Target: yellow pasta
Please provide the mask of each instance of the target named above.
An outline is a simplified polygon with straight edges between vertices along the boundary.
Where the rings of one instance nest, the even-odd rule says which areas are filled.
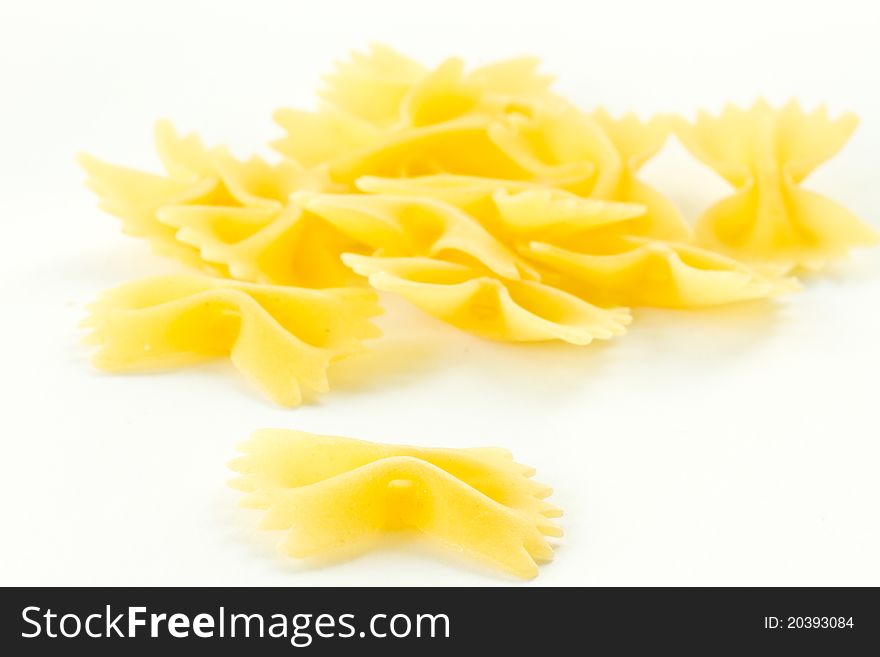
[[[762,101],[744,110],[729,105],[717,118],[702,112],[693,124],[670,116],[613,116],[603,109],[586,113],[551,90],[552,78],[539,72],[537,61],[526,56],[469,68],[456,56],[429,68],[383,45],[341,60],[324,80],[315,111],[282,108],[273,117],[285,134],[272,144],[282,160],[236,159],[223,147],[206,147],[197,135],[180,135],[165,121],[156,124],[155,144],[164,173],[156,174],[115,166],[86,155],[79,158],[102,208],[120,219],[124,230],[199,271],[132,281],[101,294],[86,321],[97,367],[111,372],[178,367],[208,359],[226,358],[273,402],[290,407],[328,388],[328,367],[381,334],[371,321],[380,312],[376,290],[399,295],[431,316],[482,338],[511,342],[563,341],[579,346],[625,333],[633,306],[690,308],[774,297],[798,287],[790,272],[797,267],[817,268],[857,246],[877,243],[877,233],[840,205],[800,186],[809,173],[841,148],[857,124],[853,115],[831,119],[823,108],[807,114],[793,101],[777,111]],[[287,532],[281,548],[294,558],[321,555],[342,548],[363,548],[388,531],[415,530],[518,577],[533,577],[554,552],[548,537],[561,535],[549,488],[531,480],[534,472],[498,448],[431,449],[280,430],[255,432],[232,464],[246,506],[264,511],[263,527]],[[693,231],[674,204],[640,177],[643,165],[660,151],[671,132],[734,187],[734,193],[707,210]]]
[[[588,344],[594,339],[607,339],[623,333],[630,320],[630,313],[624,308],[599,308],[574,295],[536,281],[503,279],[488,272],[463,265],[425,257],[397,258],[369,257],[345,254],[342,260],[358,273],[368,277],[373,288],[398,294],[426,312],[454,326],[486,338],[503,341],[532,342],[558,339],[574,344]]]
[[[207,149],[196,135],[179,136],[168,122],[160,121],[156,128],[156,147],[167,174],[160,176],[107,164],[85,155],[79,160],[89,175],[89,186],[99,195],[103,209],[121,218],[125,232],[147,238],[158,252],[176,257],[211,273],[250,281],[328,287],[348,282],[338,257],[342,250],[351,250],[354,245],[312,218],[301,217],[298,209],[289,207],[286,199],[297,189],[321,189],[325,186],[318,175],[306,171],[291,159],[272,165],[257,157],[241,162],[222,148]]]
[[[525,147],[513,141],[500,138],[501,131],[520,125],[531,125],[533,120],[523,115],[515,114],[495,119],[478,116],[466,116],[443,122],[419,127],[407,127],[389,132],[367,145],[331,160],[327,165],[330,178],[340,184],[352,185],[356,179],[363,176],[408,177],[446,173],[533,182],[582,192],[594,177],[595,165],[585,160],[548,164],[541,162],[536,156],[521,152]]]
[[[535,74],[536,61],[529,59],[513,60],[478,69],[471,74],[465,75],[463,61],[457,58],[450,58],[417,82],[403,100],[401,108],[401,120],[404,125],[417,126],[433,125],[467,115],[502,116],[510,112],[530,112],[538,104],[552,100],[546,89],[552,80]]]
[[[552,518],[561,516],[561,510],[545,501],[552,489],[531,480],[534,469],[515,463],[508,451],[497,448],[433,449],[384,444],[284,430],[261,430],[239,449],[244,453],[230,464],[241,475],[231,484],[246,493],[244,506],[266,510],[262,527],[288,531],[281,548],[293,558],[323,554],[346,546],[367,547],[371,538],[391,530],[414,529],[518,577],[529,578],[538,574],[537,562],[551,560],[554,551],[546,536],[561,536],[561,531]]]
[[[632,113],[614,119],[606,110],[599,110],[593,113],[592,117],[612,142],[620,158],[620,170],[614,188],[602,190],[601,197],[618,201],[639,204],[645,207],[645,213],[628,228],[628,233],[675,241],[689,241],[692,237],[690,229],[673,203],[662,194],[639,179],[638,173],[642,166],[662,148],[671,131],[672,121],[668,117],[658,116],[644,122]]]
[[[157,252],[178,257],[186,262],[217,273],[223,273],[223,268],[210,265],[202,261],[196,248],[177,242],[174,230],[158,221],[157,212],[163,205],[181,203],[209,203],[228,200],[230,196],[215,173],[209,171],[210,155],[197,136],[180,137],[168,122],[161,121],[156,124],[155,135],[156,148],[167,172],[165,177],[104,163],[88,155],[81,156],[79,161],[89,176],[87,184],[99,196],[102,208],[121,219],[125,233],[146,238]]]
[[[498,275],[510,278],[537,278],[538,274],[525,260],[506,247],[470,215],[450,204],[426,197],[382,195],[342,195],[302,193],[293,196],[308,211],[323,218],[344,234],[373,249],[376,256],[430,256],[484,267]]]
[[[385,129],[396,123],[400,117],[400,108],[404,98],[415,83],[428,72],[424,66],[384,45],[373,45],[367,53],[352,52],[349,59],[338,63],[333,73],[325,77],[326,86],[320,95],[323,100],[364,121]]]
[[[646,207],[641,219],[629,227],[630,232],[664,239],[687,240],[690,236],[690,230],[673,204],[661,194],[638,179],[637,174],[642,165],[661,148],[670,131],[670,120],[659,116],[644,123],[632,114],[615,120],[604,109],[588,115],[573,107],[544,108],[532,118],[514,114],[504,122],[495,122],[490,129],[492,140],[523,168],[531,172],[534,180],[571,191],[581,196],[641,205]]]
[[[600,201],[571,196],[555,190],[528,190],[515,193],[499,192],[493,196],[502,230],[516,239],[521,253],[557,274],[543,273],[543,279],[598,305],[654,306],[686,308],[708,306],[769,297],[796,289],[795,282],[782,276],[779,268],[751,266],[691,244],[644,236],[658,228],[658,223],[644,216],[652,206]]]
[[[165,205],[156,214],[162,223],[177,230],[176,240],[197,247],[202,260],[223,265],[232,277],[239,280],[271,284],[321,288],[355,284],[350,272],[341,262],[340,253],[359,250],[359,245],[324,221],[292,204],[272,208],[192,205]]]
[[[308,166],[325,165],[333,181],[349,186],[360,175],[411,176],[445,171],[524,178],[531,174],[517,166],[488,136],[490,122],[512,115],[530,115],[542,107],[568,105],[548,89],[553,78],[537,73],[537,60],[526,57],[494,63],[467,71],[461,59],[449,58],[432,71],[384,46],[374,46],[368,53],[353,53],[350,59],[338,64],[335,72],[326,78],[321,107],[316,113],[282,108],[274,116],[287,135],[273,144],[276,149]]]
[[[272,117],[286,132],[285,136],[273,142],[272,146],[280,153],[308,167],[314,167],[343,156],[353,151],[371,146],[378,140],[381,134],[376,127],[333,106],[326,106],[319,112],[311,112],[286,108],[278,109]]]
[[[87,340],[101,347],[92,361],[98,368],[110,371],[125,371],[177,367],[202,360],[227,356],[241,372],[275,402],[285,406],[295,406],[301,402],[303,389],[321,392],[328,390],[327,369],[331,362],[362,350],[362,340],[378,336],[379,332],[368,320],[380,312],[373,292],[367,289],[345,288],[314,290],[284,286],[257,285],[196,275],[169,275],[134,281],[105,292],[91,308],[91,315],[83,324],[93,329]]]
[[[565,278],[563,286],[596,303],[679,308],[701,307],[770,297],[797,289],[797,284],[791,279],[780,276],[779,270],[749,266],[717,253],[691,245],[632,237],[621,237],[610,253],[583,253],[546,243],[532,241],[526,249],[531,257],[561,273]]]
[[[535,181],[543,184],[565,188],[580,195],[607,198],[614,188],[620,173],[621,163],[613,144],[594,120],[574,107],[543,107],[532,116],[517,114],[493,122],[489,128],[490,139]]]
[[[213,187],[213,181],[205,181],[198,186],[186,181],[175,180],[105,163],[90,156],[84,155],[79,158],[80,164],[89,176],[88,185],[99,197],[101,209],[121,219],[124,233],[146,239],[155,252],[176,258],[187,264],[221,275],[225,273],[222,267],[218,267],[202,261],[197,248],[177,241],[175,235],[176,231],[158,221],[157,216],[158,210],[164,205],[197,201],[209,193]]]
[[[878,239],[877,233],[836,202],[800,186],[809,173],[839,150],[857,126],[857,117],[848,113],[832,121],[824,107],[806,114],[795,100],[778,110],[761,100],[747,110],[728,105],[717,118],[701,111],[695,123],[679,122],[677,134],[694,155],[714,169],[736,189],[735,193],[708,209],[698,222],[698,237],[703,244],[746,259],[813,268],[819,268],[829,260],[843,256],[853,247],[875,244]]]
[[[538,104],[556,104],[564,102],[548,90],[554,78],[537,72],[539,61],[530,57],[522,57],[480,66],[467,73],[463,60],[454,57],[447,59],[434,69],[429,69],[385,46],[374,46],[366,53],[352,53],[351,58],[338,64],[334,73],[325,78],[326,85],[320,95],[327,104],[383,130],[399,128],[433,125],[464,116],[500,116],[514,112],[528,112]]]
[[[491,204],[493,195],[497,192],[512,192],[538,190],[546,190],[546,186],[533,182],[501,178],[444,173],[400,178],[396,177],[364,176],[355,181],[356,188],[363,193],[419,196],[433,198],[459,207],[474,214],[485,208],[486,204]]]
[[[543,278],[592,302],[604,305],[643,305],[673,307],[699,307],[767,297],[793,290],[796,285],[773,269],[745,265],[730,258],[686,243],[665,241],[643,237],[640,233],[651,232],[656,224],[644,219],[647,206],[630,203],[618,203],[580,197],[568,192],[518,183],[501,185],[490,179],[448,175],[438,175],[409,179],[362,178],[357,182],[360,188],[377,194],[401,192],[447,200],[467,208],[494,235],[502,237],[505,243],[516,247],[530,259],[556,272],[557,276],[544,274]]]
[[[492,234],[507,244],[514,245],[526,240],[570,237],[598,227],[625,221],[644,215],[645,207],[639,204],[610,202],[581,197],[571,193],[532,183],[449,174],[397,179],[393,178],[365,177],[358,179],[357,186],[363,191],[374,194],[396,194],[431,198],[457,206],[475,218]]]
[[[491,139],[489,131],[491,120],[479,116],[471,117],[466,116],[438,124],[420,127],[408,127],[386,133],[382,137],[367,145],[344,154],[327,163],[329,177],[337,183],[351,186],[357,178],[369,175],[392,177],[404,177],[449,172],[467,175],[510,178],[517,180],[531,180],[534,176],[533,172],[523,167]],[[566,170],[554,173],[561,182],[568,182],[573,174]]]

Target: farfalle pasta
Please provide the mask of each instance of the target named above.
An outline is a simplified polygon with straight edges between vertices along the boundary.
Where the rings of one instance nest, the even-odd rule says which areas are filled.
[[[364,178],[358,184],[366,191],[381,194],[395,191],[447,200],[469,210],[487,230],[543,268],[542,279],[597,305],[642,305],[672,307],[700,307],[768,297],[795,289],[793,282],[779,275],[778,268],[750,266],[691,244],[643,237],[656,223],[645,219],[647,205],[606,201],[581,197],[563,190],[518,185],[496,186],[491,179],[446,175],[403,179]]]
[[[369,247],[376,256],[428,256],[484,267],[497,275],[512,278],[538,278],[538,274],[525,260],[509,249],[484,228],[475,218],[452,205],[426,197],[381,195],[340,195],[300,193],[295,198],[306,210],[323,218],[344,234]]]
[[[320,189],[324,187],[319,174],[307,171],[291,159],[273,165],[258,157],[241,162],[222,148],[206,148],[196,135],[179,136],[168,122],[162,121],[156,125],[156,147],[167,174],[160,176],[107,164],[89,156],[79,159],[90,177],[89,186],[99,195],[103,209],[121,218],[125,232],[148,239],[160,253],[172,255],[209,273],[252,282],[318,287],[330,287],[353,283],[339,260],[339,254],[357,247],[326,224],[301,212],[299,208],[288,203],[289,195],[300,189]]]
[[[504,243],[513,246],[524,241],[552,236],[569,237],[589,230],[642,216],[647,209],[639,204],[613,202],[581,197],[572,193],[531,183],[453,174],[437,174],[403,179],[372,177],[363,177],[357,181],[358,188],[367,193],[417,196],[435,199],[461,208]]]
[[[412,176],[447,171],[469,174],[527,178],[531,172],[520,168],[489,137],[491,122],[515,114],[530,114],[542,107],[567,105],[548,89],[553,78],[537,73],[537,59],[519,58],[478,67],[468,72],[462,60],[452,57],[431,70],[384,46],[375,46],[366,53],[354,53],[350,60],[339,63],[335,72],[326,78],[326,85],[321,94],[324,104],[316,113],[284,108],[276,112],[275,119],[285,130],[287,135],[273,144],[279,151],[307,165],[326,165],[332,181],[349,185],[360,175]]]
[[[597,307],[572,294],[536,281],[503,279],[485,271],[450,262],[424,257],[402,258],[369,257],[346,254],[342,260],[358,273],[367,277],[374,288],[400,295],[424,311],[459,328],[486,338],[503,341],[528,342],[558,340],[580,345],[588,344],[594,339],[607,339],[623,333],[631,318],[627,309]]]
[[[100,207],[123,221],[123,231],[130,235],[146,239],[157,253],[173,257],[197,268],[219,274],[225,274],[223,268],[205,262],[201,259],[198,249],[176,240],[176,230],[159,222],[157,218],[158,210],[165,204],[196,202],[212,190],[212,181],[199,185],[107,164],[90,156],[83,155],[78,160],[89,176],[88,185],[100,198]]]
[[[97,368],[112,371],[132,371],[178,367],[210,358],[228,357],[241,372],[275,402],[285,406],[299,405],[304,391],[324,392],[328,389],[327,368],[334,361],[362,350],[364,340],[380,335],[369,319],[380,312],[373,292],[367,289],[347,288],[321,290],[251,284],[196,275],[168,275],[134,281],[105,292],[91,308],[91,314],[83,324],[93,330],[86,340],[101,347],[92,360]]]
[[[599,192],[600,197],[618,201],[639,204],[645,207],[645,213],[627,230],[632,234],[649,236],[654,238],[678,241],[690,241],[692,232],[675,205],[661,193],[640,179],[638,173],[642,166],[660,150],[671,132],[672,120],[666,116],[656,116],[645,122],[632,113],[618,118],[613,117],[601,108],[592,114],[592,118],[601,128],[614,146],[620,159],[620,167],[615,183],[608,182]]]
[[[561,516],[561,510],[545,501],[552,489],[532,481],[533,469],[514,462],[509,452],[498,448],[435,449],[385,444],[285,430],[261,430],[239,449],[244,453],[230,464],[241,475],[231,484],[246,493],[243,505],[266,511],[262,527],[288,531],[282,546],[283,552],[298,558],[324,554],[349,546],[369,546],[369,540],[379,534],[401,529],[414,529],[519,577],[527,578],[537,576],[538,562],[552,560],[553,549],[546,537],[559,537],[562,532],[552,519]]]
[[[678,308],[703,307],[766,298],[794,290],[798,286],[792,279],[781,276],[778,268],[749,266],[717,253],[688,244],[648,240],[636,237],[621,237],[610,253],[581,253],[543,242],[531,242],[526,250],[532,258],[561,273],[567,279],[563,286],[599,303]]]
[[[534,180],[535,174],[524,167],[494,142],[489,132],[493,120],[478,116],[466,117],[422,127],[408,127],[386,133],[372,143],[333,159],[326,164],[329,178],[336,183],[353,186],[356,179],[363,176],[406,177],[446,172],[487,177],[504,177],[516,180]],[[571,176],[564,170],[554,182],[567,183]]]
[[[708,209],[697,224],[698,237],[703,244],[750,260],[767,261],[816,269],[829,260],[843,256],[853,247],[872,245],[878,242],[878,234],[841,205],[817,193],[800,187],[803,180],[818,166],[836,153],[845,143],[858,124],[856,117],[850,113],[831,120],[824,107],[806,114],[795,100],[778,110],[760,100],[747,110],[729,104],[717,118],[701,111],[695,123],[678,122],[678,135],[693,154],[724,177],[737,191]]]
[[[452,56],[432,68],[378,44],[339,62],[325,80],[317,110],[280,109],[274,117],[286,132],[274,145],[285,157],[275,164],[257,157],[240,161],[221,147],[206,147],[196,135],[181,136],[165,121],[156,126],[156,147],[166,173],[155,175],[106,164],[88,156],[81,159],[103,208],[120,217],[126,232],[146,238],[160,251],[223,280],[321,289],[366,284],[403,296],[427,312],[458,327],[492,339],[523,341],[555,339],[581,344],[622,333],[630,317],[627,306],[697,307],[772,297],[798,287],[786,271],[793,266],[816,267],[854,246],[874,243],[877,233],[834,202],[799,186],[808,173],[842,146],[856,125],[850,115],[831,121],[823,109],[807,114],[794,102],[777,111],[761,101],[747,111],[729,106],[719,118],[703,113],[693,125],[666,114],[643,119],[631,113],[616,117],[602,109],[585,111],[551,90],[552,78],[540,72],[536,59],[522,57],[472,67]],[[641,167],[659,151],[674,131],[692,152],[728,179],[738,191],[706,212],[694,232],[671,201],[639,177]]]
[[[196,246],[203,261],[223,265],[231,277],[240,280],[260,283],[321,288],[357,284],[340,260],[341,253],[359,250],[358,243],[346,237],[326,222],[302,210],[298,205],[287,203],[274,208],[194,205],[169,205],[158,209],[157,216],[163,224],[177,229],[176,238],[179,242]]]
[[[512,192],[534,190],[547,190],[545,186],[532,182],[492,177],[466,175],[450,173],[439,173],[419,176],[402,177],[363,176],[354,181],[358,191],[370,194],[388,194],[402,196],[408,195],[432,198],[457,206],[473,214],[479,214],[486,204],[491,202],[493,195],[497,192]]]
[[[352,50],[348,59],[336,63],[334,71],[324,77],[325,85],[318,95],[327,103],[381,129],[387,129],[399,120],[401,104],[412,86],[428,72],[426,67],[385,45],[375,44],[365,53]]]
[[[450,58],[431,70],[385,46],[375,45],[366,53],[353,52],[349,60],[338,63],[335,72],[325,78],[326,84],[320,95],[329,104],[381,129],[403,126],[419,126],[432,125],[467,115],[494,116],[513,111],[524,111],[537,104],[562,101],[548,90],[553,77],[537,73],[538,61],[530,57],[522,57],[481,66],[466,73],[462,59]]]
[[[379,290],[400,294],[426,312],[467,331],[494,339],[510,341],[532,341],[558,339],[580,344],[622,333],[630,316],[622,309],[603,309],[563,291],[540,283],[541,273],[510,250],[534,238],[568,236],[643,215],[643,206],[586,199],[559,190],[529,189],[510,194],[502,190],[494,193],[476,216],[440,199],[450,187],[430,184],[438,180],[428,176],[427,196],[415,196],[425,179],[413,179],[415,187],[408,188],[406,180],[391,182],[392,186],[410,195],[324,195],[299,193],[297,197],[304,207],[334,224],[336,228],[375,249],[375,257],[344,256],[344,261]],[[471,192],[464,206],[474,206],[479,178],[469,178]],[[489,185],[484,183],[483,193],[489,194]],[[461,189],[451,184],[454,194]],[[370,183],[386,180],[373,178]]]
[[[800,186],[810,172],[840,149],[857,125],[853,115],[830,119],[823,108],[807,114],[793,101],[777,111],[762,101],[745,110],[729,106],[717,118],[702,112],[694,123],[666,114],[649,117],[582,109],[556,93],[535,59],[523,57],[472,67],[456,56],[429,67],[384,46],[373,46],[338,63],[324,81],[315,110],[280,108],[273,117],[285,134],[272,143],[281,160],[238,159],[222,147],[206,147],[196,135],[179,135],[167,121],[157,123],[155,142],[164,173],[154,174],[105,163],[87,155],[79,159],[102,208],[121,219],[123,230],[183,263],[190,272],[131,282],[105,292],[91,308],[88,341],[98,346],[93,363],[103,370],[124,371],[177,367],[205,359],[226,357],[271,400],[290,407],[327,388],[329,366],[359,351],[380,332],[370,320],[380,312],[377,291],[401,296],[433,317],[483,338],[511,342],[561,341],[578,346],[622,335],[631,321],[631,307],[695,308],[774,297],[798,288],[794,274],[878,241],[876,232],[838,204]],[[233,463],[246,506],[265,510],[264,527],[287,531],[282,549],[295,558],[328,553],[337,548],[363,546],[388,530],[415,529],[518,577],[534,577],[539,562],[551,559],[560,510],[545,501],[551,489],[531,481],[533,469],[514,463],[505,449],[429,449],[278,430],[257,431]],[[672,201],[641,178],[642,165],[658,154],[672,133],[735,188],[734,193],[707,210],[693,229]]]
[[[380,131],[373,125],[332,106],[324,106],[319,113],[286,108],[279,109],[273,115],[276,123],[286,131],[286,136],[271,143],[276,150],[287,157],[308,167],[318,167],[352,152],[367,148],[381,137]]]
[[[607,197],[613,190],[621,169],[620,158],[608,137],[591,117],[571,106],[543,108],[532,116],[513,114],[501,121],[494,121],[489,129],[490,139],[521,168],[529,174],[529,179],[547,185],[564,188],[583,196]]]

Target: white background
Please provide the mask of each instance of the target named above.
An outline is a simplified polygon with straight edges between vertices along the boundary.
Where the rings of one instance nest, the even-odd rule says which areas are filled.
[[[2,320],[0,324],[2,407],[0,584],[511,585],[516,581],[451,558],[417,540],[335,564],[296,563],[277,556],[276,536],[256,531],[256,513],[238,509],[225,464],[252,429],[284,426],[371,439],[446,446],[503,445],[555,487],[566,533],[554,560],[532,584],[543,585],[843,585],[880,584],[880,432],[878,428],[880,353],[880,250],[865,252],[784,300],[704,312],[638,311],[628,336],[584,349],[565,345],[515,346],[482,342],[425,317],[401,301],[389,299],[374,353],[333,371],[334,390],[313,404],[290,411],[271,406],[223,362],[177,373],[115,377],[92,372],[76,326],[85,305],[99,290],[129,279],[176,269],[119,232],[116,220],[98,212],[73,159],[83,149],[111,161],[152,168],[151,122],[161,116],[245,154],[279,135],[269,116],[278,105],[310,107],[320,74],[351,48],[381,40],[431,64],[456,53],[473,63],[524,53],[540,55],[563,91],[588,108],[601,103],[615,111],[692,111],[765,95],[776,103],[796,94],[809,105],[826,100],[834,111],[856,110],[864,120],[851,145],[808,181],[880,227],[880,90],[877,10],[872,2],[626,2],[400,1],[154,2],[4,2],[0,11],[0,176]],[[672,142],[645,172],[693,218],[727,188]]]

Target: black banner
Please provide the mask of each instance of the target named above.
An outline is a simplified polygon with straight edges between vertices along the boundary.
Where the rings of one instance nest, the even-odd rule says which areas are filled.
[[[508,649],[519,655],[532,650],[542,654],[599,649],[617,654],[643,653],[646,646],[679,654],[712,654],[733,649],[774,652],[794,650],[832,654],[875,654],[880,644],[880,599],[876,589],[762,589],[746,588],[558,589],[524,588],[254,588],[176,589],[172,588],[4,589],[2,593],[2,647],[5,655],[62,654],[66,650],[82,650],[91,655],[119,655],[135,649],[160,650],[162,655],[223,653],[225,648],[244,654],[352,654],[366,649],[390,654],[447,655],[453,650],[490,647],[495,654]]]

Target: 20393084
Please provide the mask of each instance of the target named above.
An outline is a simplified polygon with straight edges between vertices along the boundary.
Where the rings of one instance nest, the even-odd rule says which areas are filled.
[[[785,617],[771,616],[764,616],[764,629],[854,629],[854,619],[850,616],[789,616]]]

